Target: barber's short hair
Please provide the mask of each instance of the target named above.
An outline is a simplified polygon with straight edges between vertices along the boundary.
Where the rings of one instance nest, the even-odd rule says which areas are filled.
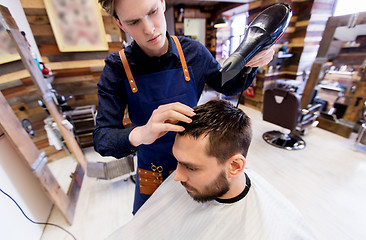
[[[111,16],[116,18],[117,20],[118,18],[118,17],[115,10],[115,4],[116,0],[98,0],[98,2],[105,11]]]
[[[186,123],[180,122],[179,124],[183,126],[185,130],[177,134],[180,136],[190,136],[196,139],[201,136],[209,136],[209,143],[206,149],[206,153],[210,156],[216,157],[219,163],[223,164],[231,157],[236,154],[240,153],[245,157],[246,157],[252,137],[251,121],[249,117],[241,110],[235,107],[229,102],[225,100],[212,100],[204,104],[193,108],[196,114],[192,118],[192,123]]]

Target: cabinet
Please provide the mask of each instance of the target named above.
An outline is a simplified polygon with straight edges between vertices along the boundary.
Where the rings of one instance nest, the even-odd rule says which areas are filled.
[[[93,146],[93,141],[92,136],[95,124],[96,119],[96,109],[95,105],[88,105],[86,106],[82,106],[74,108],[73,110],[64,112],[67,118],[73,126],[73,130],[77,141],[81,148],[85,148],[88,147]]]

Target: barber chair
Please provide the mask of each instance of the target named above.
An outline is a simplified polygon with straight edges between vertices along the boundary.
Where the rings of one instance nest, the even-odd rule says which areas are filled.
[[[305,148],[305,141],[299,136],[305,134],[305,130],[310,126],[314,126],[318,123],[316,120],[319,115],[319,111],[321,107],[321,104],[312,105],[305,109],[301,109],[301,100],[294,92],[288,89],[280,88],[274,88],[272,89],[267,89],[264,94],[263,109],[263,120],[277,125],[283,128],[287,129],[288,134],[280,131],[270,131],[263,134],[263,139],[270,144],[277,147],[289,150],[299,150]]]

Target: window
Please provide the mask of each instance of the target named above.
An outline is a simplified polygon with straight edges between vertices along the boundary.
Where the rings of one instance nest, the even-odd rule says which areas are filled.
[[[231,31],[230,46],[230,54],[232,54],[237,48],[241,42],[242,40],[246,29],[247,15],[246,13],[241,13],[243,14],[236,15],[232,17]]]
[[[333,15],[336,16],[351,14],[355,13],[360,12],[366,11],[366,5],[364,1],[365,0],[337,0],[334,13]]]

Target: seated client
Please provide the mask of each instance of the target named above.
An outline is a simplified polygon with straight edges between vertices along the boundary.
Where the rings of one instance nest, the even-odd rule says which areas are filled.
[[[129,223],[114,232],[108,239],[210,239],[241,239],[256,240],[279,239],[284,240],[303,239],[315,239],[300,213],[290,202],[255,172],[245,168],[246,158],[252,135],[250,119],[243,111],[235,107],[229,102],[221,100],[214,100],[194,108],[196,115],[192,117],[192,122],[188,124],[182,122],[185,130],[177,134],[173,148],[173,153],[178,162],[177,170],[165,181],[142,207]]]

